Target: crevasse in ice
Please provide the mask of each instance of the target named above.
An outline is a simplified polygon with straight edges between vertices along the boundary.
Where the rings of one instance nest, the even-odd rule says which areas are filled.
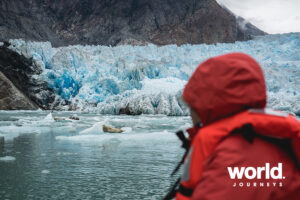
[[[114,47],[100,46],[73,46],[53,48],[49,42],[26,42],[22,40],[10,40],[11,44],[10,48],[34,60],[44,70],[39,78],[45,80],[55,92],[59,101],[69,101],[72,108],[78,110],[90,111],[108,114],[118,114],[121,107],[135,113],[177,115],[186,115],[188,112],[181,100],[182,89],[199,63],[210,57],[231,52],[244,52],[254,57],[262,66],[265,74],[268,92],[268,107],[289,111],[300,114],[300,32],[280,35],[271,35],[258,37],[253,40],[231,44],[199,45],[184,45],[180,46],[170,45],[159,47],[151,44],[147,46],[118,46]],[[68,105],[61,108],[68,109]]]

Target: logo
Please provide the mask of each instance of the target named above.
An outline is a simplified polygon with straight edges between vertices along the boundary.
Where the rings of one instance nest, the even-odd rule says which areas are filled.
[[[234,182],[233,187],[272,187],[270,186],[277,187],[282,187],[283,185],[282,180],[284,180],[286,176],[283,176],[283,168],[282,163],[278,163],[278,166],[270,167],[270,163],[266,163],[265,165],[266,166],[254,168],[256,167],[227,167],[230,179],[235,180],[239,180],[236,182]],[[249,181],[244,181],[247,180]]]

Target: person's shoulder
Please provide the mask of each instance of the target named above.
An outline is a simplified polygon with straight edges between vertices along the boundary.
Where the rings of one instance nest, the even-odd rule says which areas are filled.
[[[235,134],[227,137],[219,143],[210,157],[205,160],[202,175],[200,181],[195,190],[192,199],[212,199],[216,200],[221,199],[250,199],[254,196],[264,197],[261,199],[275,199],[272,195],[276,194],[276,199],[286,199],[285,197],[289,195],[291,200],[297,199],[300,194],[300,172],[296,169],[295,164],[288,154],[279,147],[273,144],[256,137],[252,143],[248,142],[241,134]],[[288,177],[287,181],[283,180],[281,181],[282,187],[267,187],[267,185],[257,187],[257,185],[250,188],[245,185],[246,184],[256,182],[256,184],[260,184],[260,179],[251,179],[250,181],[244,177],[244,173],[247,168],[256,170],[259,168],[265,167],[269,162],[270,168],[275,167],[282,166],[284,176]],[[238,169],[242,173],[243,177],[242,179],[231,179],[230,173],[236,173]],[[263,184],[269,184],[267,180],[263,180]],[[242,167],[244,169],[243,174],[241,171]],[[243,184],[243,187],[240,186],[236,184]],[[276,180],[271,183],[278,182],[277,178]]]

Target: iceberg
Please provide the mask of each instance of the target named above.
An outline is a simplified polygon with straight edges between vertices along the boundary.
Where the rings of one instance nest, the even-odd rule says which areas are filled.
[[[86,129],[80,132],[79,134],[90,134],[103,133],[102,127],[105,123],[106,125],[107,119],[106,119],[103,121],[95,123],[92,127]]]
[[[52,113],[50,113],[41,121],[50,123],[55,122],[54,117],[53,119]]]
[[[262,66],[266,79],[268,98],[268,107],[295,113],[300,116],[300,33],[292,33],[288,34],[260,36],[248,41],[229,44],[199,45],[192,45],[188,44],[180,46],[173,45],[159,46],[151,44],[144,46],[133,46],[125,45],[112,47],[104,46],[81,46],[81,45],[53,48],[50,42],[28,42],[21,40],[10,40],[11,44],[9,48],[33,60],[35,64],[39,65],[44,72],[37,78],[47,82],[49,86],[55,91],[56,101],[66,106],[60,106],[64,110],[73,110],[93,112],[105,114],[118,114],[122,113],[139,114],[161,114],[175,116],[188,115],[188,111],[181,99],[182,89],[197,66],[202,62],[210,57],[232,52],[244,52],[255,58]]]

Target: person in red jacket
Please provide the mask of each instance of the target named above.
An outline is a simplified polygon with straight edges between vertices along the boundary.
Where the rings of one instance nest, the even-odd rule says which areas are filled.
[[[264,77],[262,70],[258,63],[248,55],[240,53],[233,53],[211,58],[200,64],[188,82],[183,93],[183,98],[190,108],[192,119],[194,124],[202,123],[202,128],[195,127],[189,130],[191,144],[185,160],[179,188],[176,194],[176,200],[198,199],[203,200],[235,200],[239,199],[248,200],[252,199],[267,200],[287,199],[292,200],[300,200],[300,173],[299,169],[300,157],[300,123],[294,116],[282,112],[266,109],[266,89]]]

